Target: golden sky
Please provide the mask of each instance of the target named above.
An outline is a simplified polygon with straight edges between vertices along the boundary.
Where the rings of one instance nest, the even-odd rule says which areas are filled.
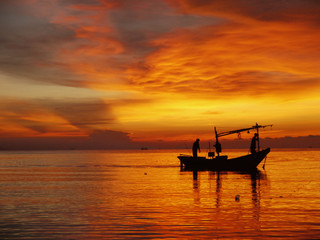
[[[205,139],[213,138],[213,126],[222,131],[250,127],[257,122],[261,124],[274,124],[273,130],[264,132],[264,137],[302,136],[319,135],[320,127],[320,2],[313,0],[270,1],[200,0],[5,0],[0,2],[0,87],[0,135],[13,137],[60,136],[87,136],[96,132],[107,130],[126,133],[133,140],[149,141],[160,140],[192,140],[198,137]]]

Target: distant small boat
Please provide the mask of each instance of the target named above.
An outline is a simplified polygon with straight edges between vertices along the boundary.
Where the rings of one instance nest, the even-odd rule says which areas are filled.
[[[214,152],[209,152],[208,157],[195,157],[188,155],[181,154],[177,157],[180,161],[180,165],[183,170],[202,170],[225,171],[250,171],[256,169],[257,167],[267,155],[270,151],[270,147],[260,151],[259,132],[259,128],[263,128],[273,125],[268,125],[262,126],[257,124],[250,128],[241,129],[225,132],[223,132],[218,134],[215,127],[216,145],[217,157]],[[250,154],[234,158],[228,159],[228,156],[220,156],[221,146],[218,140],[219,137],[242,132],[251,130],[256,128],[257,132],[258,151]]]

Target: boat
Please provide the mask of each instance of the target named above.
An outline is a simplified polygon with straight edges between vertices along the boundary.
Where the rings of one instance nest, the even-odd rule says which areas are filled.
[[[226,132],[217,133],[216,127],[215,126],[216,145],[215,143],[216,152],[208,152],[208,157],[194,157],[190,155],[181,154],[177,157],[180,161],[180,165],[182,170],[201,170],[224,171],[251,171],[257,169],[257,166],[266,158],[268,153],[270,152],[270,148],[260,150],[259,129],[267,127],[273,125],[266,125],[262,126],[257,124],[249,128],[245,128]],[[252,151],[250,154],[229,159],[228,156],[220,155],[221,151],[221,145],[219,142],[219,137],[226,136],[232,134],[240,134],[241,132],[253,130],[253,129],[257,131],[256,133],[258,146],[258,151]]]

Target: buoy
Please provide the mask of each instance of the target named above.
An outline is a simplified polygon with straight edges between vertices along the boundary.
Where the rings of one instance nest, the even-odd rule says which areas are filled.
[[[235,201],[240,201],[240,195],[239,194],[235,196]]]

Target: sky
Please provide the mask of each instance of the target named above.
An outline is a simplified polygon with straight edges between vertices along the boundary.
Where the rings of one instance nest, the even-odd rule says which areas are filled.
[[[127,146],[136,142],[190,142],[197,138],[205,140],[214,139],[214,126],[220,131],[249,127],[256,124],[274,124],[263,132],[263,137],[276,139],[290,137],[301,141],[301,137],[318,136],[320,131],[320,1],[314,0],[169,0],[0,0],[0,138],[7,139],[61,139],[93,138],[102,141],[114,141]],[[242,138],[250,138],[250,134],[243,134]]]

